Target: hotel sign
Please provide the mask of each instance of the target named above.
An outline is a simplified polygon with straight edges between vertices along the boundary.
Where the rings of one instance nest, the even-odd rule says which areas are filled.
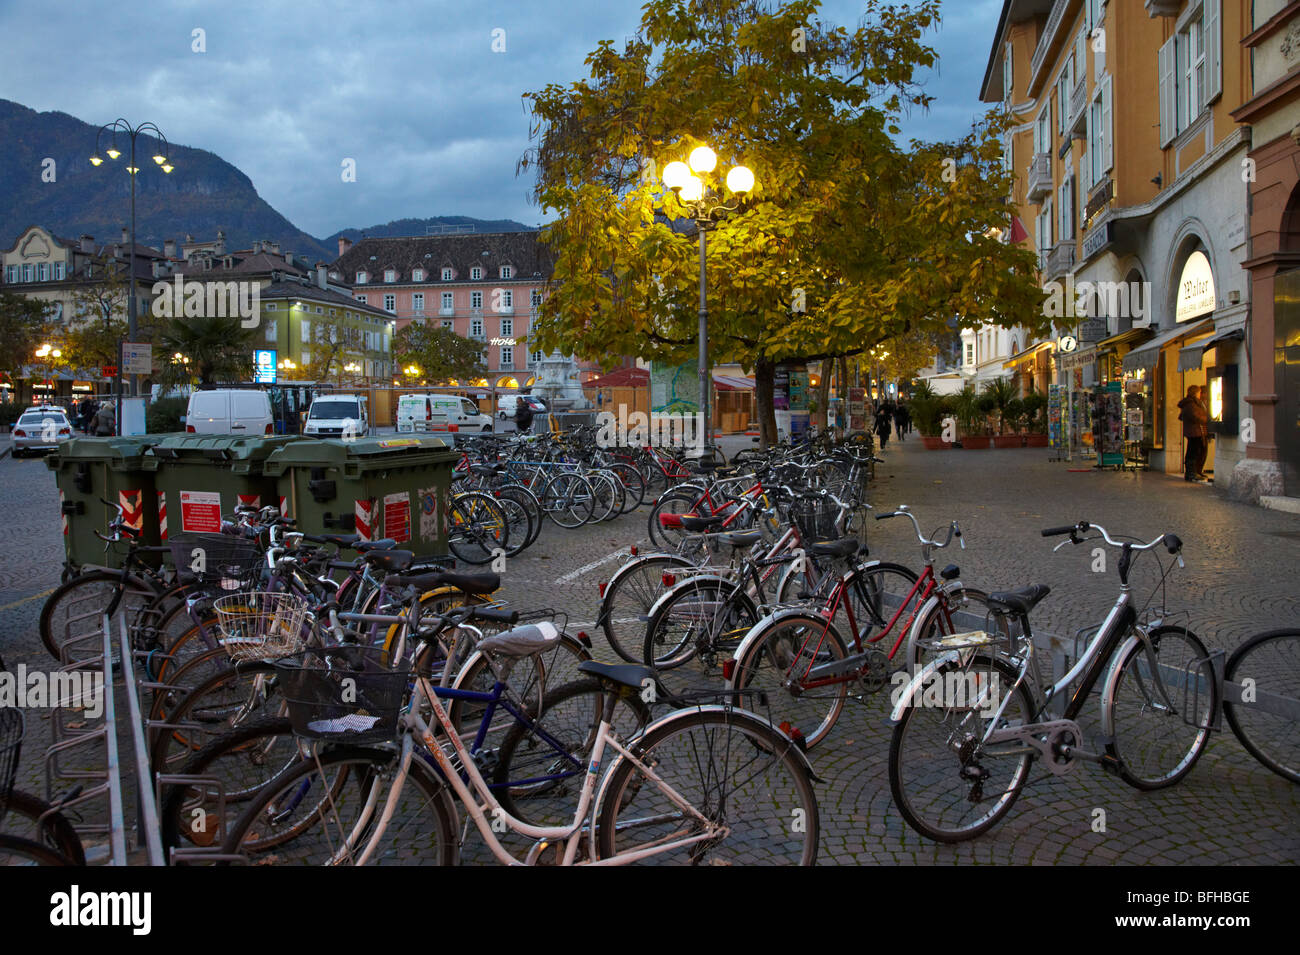
[[[1179,280],[1176,307],[1176,322],[1180,323],[1194,319],[1214,311],[1216,304],[1214,281],[1211,266],[1204,252],[1196,251],[1189,256],[1184,266]]]
[[[1086,261],[1111,244],[1113,224],[1110,220],[1096,224],[1089,230],[1082,243],[1082,252],[1081,261]]]

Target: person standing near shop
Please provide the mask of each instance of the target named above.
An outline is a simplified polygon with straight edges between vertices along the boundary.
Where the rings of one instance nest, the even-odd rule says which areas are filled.
[[[1184,460],[1185,480],[1203,482],[1209,479],[1203,472],[1208,452],[1208,412],[1201,400],[1201,387],[1196,385],[1190,385],[1187,390],[1186,396],[1177,404],[1180,409],[1179,420],[1183,422],[1184,437],[1188,440]]]
[[[90,431],[96,436],[114,436],[116,432],[116,422],[114,406],[111,402],[103,402],[95,413],[91,421]]]

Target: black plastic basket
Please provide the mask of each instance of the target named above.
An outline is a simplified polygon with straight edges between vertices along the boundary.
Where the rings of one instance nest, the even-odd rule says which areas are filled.
[[[25,731],[25,721],[22,711],[15,707],[0,708],[0,831],[2,831],[15,781],[18,763]]]
[[[333,646],[309,649],[275,662],[294,733],[301,738],[344,743],[375,743],[394,739],[398,732],[398,721],[410,681],[410,667],[404,664],[396,669],[383,665],[388,653],[382,647]]]
[[[841,509],[832,501],[819,495],[806,495],[798,497],[789,505],[788,518],[798,529],[804,543],[837,539],[841,536],[841,530],[837,522]]]
[[[223,534],[181,532],[170,536],[167,542],[181,583],[208,586],[227,591],[247,589],[259,578],[264,559],[264,555],[257,541],[249,538]]]

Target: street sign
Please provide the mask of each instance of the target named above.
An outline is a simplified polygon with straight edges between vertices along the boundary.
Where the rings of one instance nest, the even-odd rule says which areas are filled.
[[[106,378],[116,378],[118,374],[118,366],[114,365],[106,365],[101,367],[101,377]]]
[[[124,342],[122,348],[123,354],[122,365],[124,373],[128,375],[148,375],[152,373],[152,346],[148,343],[134,343]]]
[[[1061,337],[1058,343],[1060,352],[1066,353],[1074,351],[1077,347],[1078,341],[1072,336],[1066,335]]]
[[[255,377],[255,383],[275,384],[277,380],[277,351],[269,349],[259,349],[254,351]]]

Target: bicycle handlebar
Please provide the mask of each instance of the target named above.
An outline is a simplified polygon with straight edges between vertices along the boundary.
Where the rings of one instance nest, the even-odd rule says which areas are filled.
[[[1043,529],[1041,533],[1043,537],[1050,537],[1068,535],[1071,543],[1078,544],[1084,542],[1078,535],[1097,530],[1101,539],[1110,546],[1122,548],[1127,546],[1130,550],[1139,551],[1151,550],[1163,542],[1171,555],[1178,554],[1182,547],[1182,540],[1173,532],[1167,532],[1144,544],[1138,544],[1114,540],[1103,526],[1086,521],[1081,521],[1073,525],[1060,526]]]
[[[942,543],[935,539],[927,539],[923,534],[918,521],[915,516],[906,505],[900,505],[897,511],[874,515],[876,520],[882,520],[898,516],[904,516],[910,519],[914,527],[919,542],[924,546],[929,546],[939,549],[946,548],[952,541],[955,535],[961,548],[965,549],[964,539],[961,532],[958,521],[955,520],[949,523],[947,536]]]

